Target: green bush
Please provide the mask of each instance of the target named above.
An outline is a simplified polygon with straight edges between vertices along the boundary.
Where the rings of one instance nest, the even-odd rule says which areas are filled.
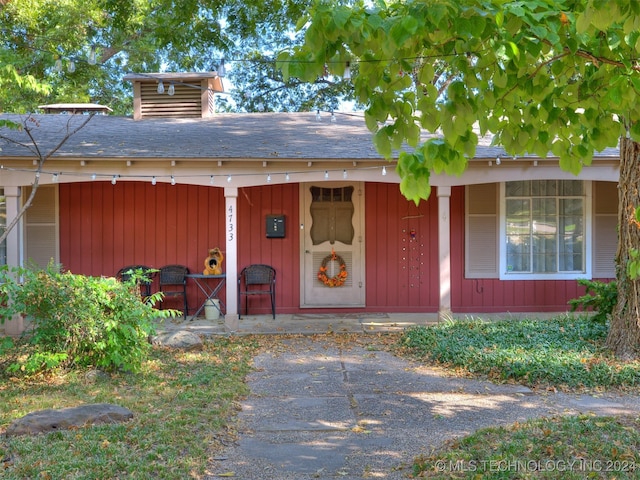
[[[12,364],[11,369],[29,374],[59,368],[86,367],[92,366],[107,370],[121,369],[134,371],[138,369],[150,350],[149,336],[155,332],[155,320],[177,315],[174,310],[157,310],[152,306],[161,298],[161,294],[156,294],[143,301],[138,294],[137,279],[135,275],[127,282],[120,282],[113,278],[98,278],[62,272],[58,266],[50,265],[46,270],[1,267],[0,272],[0,300],[5,307],[0,314],[2,322],[18,314],[23,315],[32,323],[24,342],[21,346],[24,353]]]
[[[600,322],[605,323],[613,312],[616,305],[618,296],[617,285],[616,281],[607,282],[593,281],[585,279],[579,279],[578,284],[585,287],[586,291],[584,295],[576,299],[573,299],[568,302],[572,312],[580,309],[593,311],[592,319]]]

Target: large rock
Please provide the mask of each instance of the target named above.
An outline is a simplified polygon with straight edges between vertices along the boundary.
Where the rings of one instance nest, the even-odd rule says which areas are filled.
[[[110,404],[89,404],[82,406],[58,409],[50,409],[33,412],[28,414],[23,417],[12,422],[7,429],[5,436],[32,435],[88,426],[92,425],[122,423],[133,418],[133,412],[121,406]]]
[[[195,333],[185,330],[179,330],[172,332],[163,332],[156,336],[152,340],[152,344],[173,348],[187,350],[202,350],[203,346],[203,343],[200,337]]]

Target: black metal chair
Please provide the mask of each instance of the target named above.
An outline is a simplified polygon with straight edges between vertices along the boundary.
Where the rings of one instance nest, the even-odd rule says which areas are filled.
[[[275,320],[275,295],[276,273],[274,268],[268,265],[260,264],[254,264],[246,267],[242,270],[238,279],[238,311],[239,319],[241,316],[241,299],[244,295],[245,301],[245,314],[248,314],[248,296],[269,295],[271,304],[272,315]]]
[[[189,272],[188,267],[181,265],[165,265],[159,269],[159,285],[160,291],[164,294],[163,303],[168,298],[172,298],[183,297],[184,307],[183,313],[186,318],[188,312],[187,289],[186,290],[187,280],[186,276]]]
[[[137,282],[140,293],[143,299],[149,297],[152,292],[152,288],[153,278],[156,272],[150,267],[143,265],[130,265],[122,268],[117,272],[116,277],[119,281],[125,282],[129,281],[134,275],[141,274]]]

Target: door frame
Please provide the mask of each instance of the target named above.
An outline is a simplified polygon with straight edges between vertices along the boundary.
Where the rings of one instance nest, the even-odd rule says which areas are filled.
[[[365,182],[359,181],[344,181],[328,182],[320,181],[300,183],[299,193],[300,199],[300,308],[361,308],[366,306],[365,231]],[[308,265],[307,258],[310,254],[307,239],[310,243],[310,202],[307,204],[308,198],[307,194],[311,186],[317,186],[323,188],[339,188],[347,186],[354,186],[354,193],[352,199],[354,206],[354,215],[353,220],[354,232],[352,265],[348,272],[351,277],[352,284],[350,299],[354,300],[350,303],[337,303],[330,298],[323,303],[308,303],[307,290],[314,287],[313,282],[317,282],[317,271],[307,272]],[[322,289],[316,289],[314,295],[322,292]]]

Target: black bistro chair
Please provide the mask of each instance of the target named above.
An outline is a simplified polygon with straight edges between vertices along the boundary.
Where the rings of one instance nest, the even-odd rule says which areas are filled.
[[[276,273],[274,268],[268,265],[260,264],[254,264],[246,267],[242,270],[238,279],[238,309],[239,319],[241,316],[241,299],[244,295],[245,301],[245,314],[248,314],[248,296],[269,295],[271,304],[272,315],[275,320],[275,281]]]
[[[188,312],[187,289],[186,290],[187,280],[186,276],[189,272],[188,267],[181,265],[165,265],[159,269],[159,289],[164,294],[163,303],[168,298],[175,298],[182,297],[183,299],[184,308],[183,313],[186,319]]]
[[[116,277],[119,281],[125,282],[129,281],[134,274],[142,273],[143,277],[138,279],[138,285],[140,290],[140,294],[143,299],[149,297],[152,292],[152,284],[155,273],[154,269],[144,265],[130,265],[122,268],[117,272]]]

